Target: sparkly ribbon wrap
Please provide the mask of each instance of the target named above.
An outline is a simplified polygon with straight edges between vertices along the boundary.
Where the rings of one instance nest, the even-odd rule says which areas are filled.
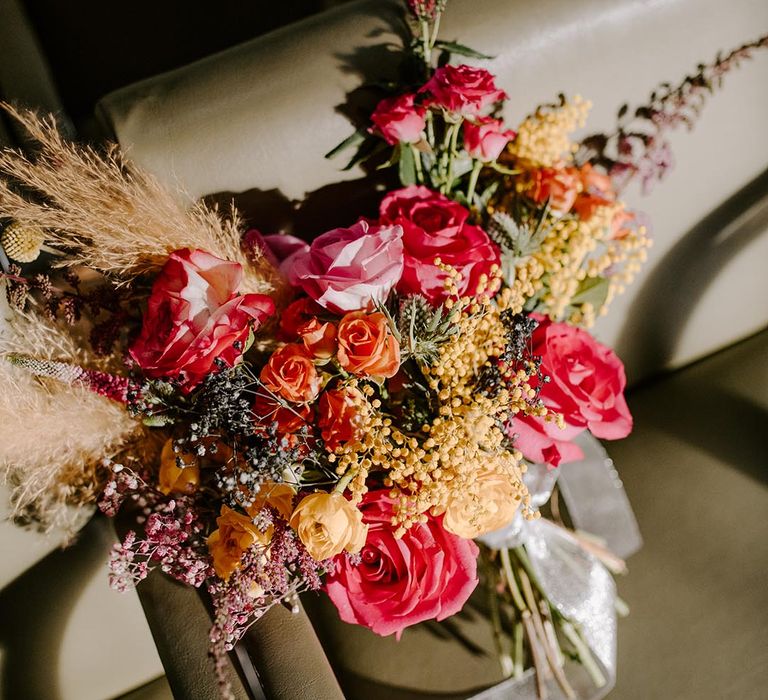
[[[492,548],[525,546],[528,558],[547,598],[561,614],[579,626],[606,682],[598,689],[578,664],[566,663],[566,671],[579,699],[596,700],[604,697],[614,686],[616,674],[616,638],[615,585],[611,574],[595,556],[585,550],[567,530],[546,520],[526,520],[519,513],[508,526],[478,539]],[[575,440],[584,450],[584,460],[551,470],[544,465],[531,465],[525,477],[533,505],[538,507],[549,501],[554,485],[558,482],[575,527],[600,537],[612,552],[624,558],[637,551],[642,544],[637,523],[613,463],[598,440],[586,432]],[[469,700],[535,700],[537,696],[534,669],[528,668],[520,678],[511,678],[474,696]],[[566,697],[555,683],[549,683],[548,689],[551,700],[559,700]]]

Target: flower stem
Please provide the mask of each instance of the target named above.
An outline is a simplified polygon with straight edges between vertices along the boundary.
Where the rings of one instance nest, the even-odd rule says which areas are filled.
[[[414,144],[410,144],[414,159],[414,163],[416,174],[417,180],[419,184],[424,184],[424,178],[420,153]]]
[[[449,128],[450,140],[448,154],[448,167],[445,194],[450,193],[453,183],[453,163],[457,148],[458,135],[461,124],[461,120]]]
[[[564,620],[561,624],[561,629],[567,638],[575,648],[579,658],[585,669],[589,674],[596,687],[601,688],[605,686],[606,682],[605,677],[595,661],[590,650],[577,631],[570,622]]]
[[[471,208],[474,195],[478,179],[483,166],[482,161],[478,160],[475,163],[471,172],[467,193],[467,198],[468,206]]]
[[[524,600],[516,581],[511,562],[508,548],[501,548],[500,553],[504,576],[516,607],[521,613],[528,609]]]
[[[341,493],[343,494],[350,482],[354,479],[357,474],[358,469],[350,469],[344,476],[340,478],[336,485],[334,489],[334,493]]]
[[[430,34],[429,23],[425,20],[421,20],[420,24],[424,67],[426,76],[428,79],[431,65],[431,53],[432,45],[430,39]]]

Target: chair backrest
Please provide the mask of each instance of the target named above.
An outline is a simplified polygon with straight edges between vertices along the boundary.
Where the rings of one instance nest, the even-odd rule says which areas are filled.
[[[289,217],[294,199],[326,200],[344,225],[356,198],[330,184],[362,177],[361,171],[340,172],[341,162],[324,160],[323,155],[352,131],[342,107],[360,84],[394,70],[400,11],[399,3],[382,0],[359,0],[201,61],[113,93],[102,100],[98,108],[103,123],[135,160],[195,196],[229,192],[254,206],[252,225],[272,226],[277,209]],[[649,214],[656,241],[646,270],[595,329],[598,337],[621,350],[632,381],[681,365],[757,331],[768,323],[768,278],[760,264],[768,258],[768,176],[762,175],[768,165],[768,55],[767,51],[726,78],[725,87],[711,98],[693,134],[678,132],[672,137],[677,166],[648,198],[630,189],[629,204]],[[661,80],[677,81],[721,50],[727,50],[768,32],[768,4],[761,0],[590,0],[576,3],[565,0],[450,0],[442,29],[444,38],[456,39],[497,57],[487,63],[511,98],[507,120],[513,125],[538,103],[551,101],[560,92],[585,95],[595,103],[589,127],[593,131],[611,129],[620,103],[642,104]],[[325,225],[320,214],[302,226]]]

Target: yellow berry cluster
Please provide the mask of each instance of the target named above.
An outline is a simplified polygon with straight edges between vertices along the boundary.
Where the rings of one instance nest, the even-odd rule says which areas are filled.
[[[371,471],[385,471],[385,482],[397,504],[393,525],[400,536],[413,524],[424,521],[428,513],[441,514],[453,497],[475,489],[475,479],[481,472],[498,474],[510,483],[526,514],[535,517],[522,476],[526,468],[520,453],[511,448],[503,427],[513,415],[521,412],[562,423],[562,418],[549,412],[535,401],[536,392],[530,383],[533,367],[518,368],[499,366],[505,382],[494,392],[483,393],[478,387],[477,378],[489,362],[497,362],[506,345],[506,329],[501,320],[501,312],[514,306],[510,291],[506,289],[493,300],[493,290],[498,288],[500,271],[494,268],[491,276],[482,278],[475,298],[457,298],[447,303],[458,307],[458,331],[440,350],[439,357],[433,364],[423,367],[435,408],[434,417],[417,431],[409,432],[393,424],[392,418],[385,415],[372,387],[364,385],[357,395],[356,407],[361,417],[361,437],[338,448],[333,456],[339,476],[348,479],[353,499],[359,499],[366,490],[365,479]],[[446,273],[446,289],[455,294],[462,279],[458,273],[438,261]],[[484,507],[481,496],[477,500],[478,508]]]
[[[508,149],[508,155],[514,159],[530,163],[539,167],[553,167],[572,155],[573,146],[569,135],[576,129],[584,126],[592,103],[576,95],[571,102],[565,100],[562,105],[551,108],[539,108],[535,114],[525,119],[517,130],[517,136]]]

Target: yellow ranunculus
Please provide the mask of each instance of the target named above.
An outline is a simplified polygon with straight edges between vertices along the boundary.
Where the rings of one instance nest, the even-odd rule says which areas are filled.
[[[244,553],[257,543],[265,547],[270,543],[273,532],[273,527],[268,528],[266,532],[261,532],[249,517],[238,512],[222,504],[221,513],[217,520],[218,529],[211,533],[207,540],[208,548],[212,556],[214,568],[218,576],[225,581],[229,579],[232,573],[239,568]]]
[[[351,553],[358,553],[365,543],[368,527],[362,521],[362,514],[358,508],[339,493],[318,492],[303,498],[291,516],[290,524],[296,531],[311,556],[319,562],[339,554],[345,550]]]
[[[255,496],[253,504],[247,508],[249,514],[254,516],[265,506],[269,506],[275,509],[286,521],[290,520],[293,510],[293,498],[296,492],[292,486],[284,483],[276,483],[268,481],[261,485],[259,492]]]
[[[173,439],[168,439],[161,452],[158,480],[158,489],[167,496],[172,492],[181,493],[190,493],[196,489],[200,480],[200,471],[198,459],[193,453],[185,452],[175,453],[173,449]],[[179,467],[176,460],[178,456],[184,467]]]
[[[486,533],[499,529],[511,522],[521,502],[519,485],[508,475],[482,469],[476,476],[474,488],[453,495],[449,501],[445,511],[443,525],[449,532],[467,539],[472,539]]]

